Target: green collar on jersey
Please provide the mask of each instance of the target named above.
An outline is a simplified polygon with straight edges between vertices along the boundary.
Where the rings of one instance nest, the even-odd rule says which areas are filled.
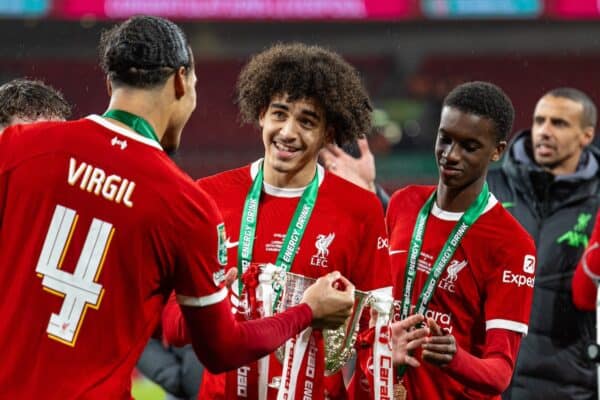
[[[263,164],[261,164],[245,200],[241,219],[238,249],[238,288],[240,297],[243,290],[242,276],[251,264],[254,242],[258,221],[258,208],[262,191],[264,178]],[[318,170],[315,170],[315,174],[308,186],[305,188],[297,206],[275,263],[276,266],[288,272],[290,270],[315,205],[319,188]],[[274,288],[276,294],[273,309],[275,309],[279,301],[282,289],[278,284]]]
[[[145,137],[160,143],[155,131],[148,121],[143,118],[133,114],[126,111],[116,109],[112,109],[105,112],[102,116],[116,120],[128,126],[136,132]]]

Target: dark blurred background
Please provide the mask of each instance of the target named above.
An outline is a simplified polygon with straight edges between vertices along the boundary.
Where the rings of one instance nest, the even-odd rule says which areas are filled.
[[[513,100],[516,110],[515,130],[529,127],[536,100],[548,89],[573,85],[600,101],[600,76],[596,69],[600,63],[600,0],[224,0],[0,0],[0,82],[19,77],[39,78],[61,90],[74,106],[74,117],[103,112],[108,102],[103,76],[97,64],[96,48],[100,32],[114,22],[135,14],[161,15],[177,21],[187,33],[196,58],[198,106],[186,128],[177,162],[195,178],[244,164],[259,157],[262,152],[258,131],[254,127],[240,125],[233,99],[235,81],[241,67],[251,54],[279,41],[298,41],[323,45],[339,52],[360,70],[376,108],[374,119],[376,126],[370,140],[377,162],[378,180],[391,191],[409,182],[432,182],[436,175],[432,147],[438,121],[441,101],[450,88],[466,80],[487,80],[501,86]]]

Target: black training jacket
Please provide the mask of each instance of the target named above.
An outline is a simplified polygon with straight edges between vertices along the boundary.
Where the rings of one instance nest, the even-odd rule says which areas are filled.
[[[565,399],[597,399],[596,388],[596,366],[585,359],[585,346],[595,339],[595,313],[576,311],[571,299],[571,282],[574,270],[591,234],[600,200],[600,150],[589,146],[582,155],[577,171],[571,175],[557,177],[544,171],[532,159],[530,131],[523,131],[518,134],[509,146],[501,168],[489,172],[488,179],[490,190],[532,236],[537,246],[537,262],[534,294],[528,335],[523,338],[511,386],[502,398],[511,400],[530,399],[558,400]]]

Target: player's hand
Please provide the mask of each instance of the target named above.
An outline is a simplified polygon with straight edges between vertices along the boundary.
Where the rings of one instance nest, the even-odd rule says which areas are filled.
[[[405,319],[391,324],[392,338],[392,356],[394,365],[408,365],[412,367],[420,367],[419,361],[411,355],[413,351],[424,343],[430,331],[428,327],[415,328],[424,321],[423,315],[412,315]]]
[[[338,272],[335,271],[320,278],[304,292],[301,303],[306,303],[311,309],[313,313],[313,319],[312,326],[316,328],[327,328],[334,329],[342,325],[351,314],[354,303],[354,286]]]
[[[456,341],[453,335],[445,335],[441,329],[433,319],[429,318],[428,319],[427,323],[431,331],[431,336],[428,337],[426,343],[422,345],[422,359],[425,361],[438,366],[443,367],[450,363],[457,351]]]
[[[361,154],[360,158],[355,158],[347,153],[341,148],[335,144],[327,144],[320,153],[320,155],[323,165],[331,172],[365,189],[375,192],[375,178],[376,174],[374,157],[371,152],[366,138],[356,140]]]

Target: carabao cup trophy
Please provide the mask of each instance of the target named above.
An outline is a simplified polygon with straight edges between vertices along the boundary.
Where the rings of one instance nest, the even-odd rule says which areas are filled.
[[[360,318],[365,307],[369,305],[370,297],[369,293],[355,290],[354,306],[351,315],[342,326],[336,329],[323,329],[322,333],[324,341],[325,355],[325,374],[329,376],[340,370],[352,356],[354,352],[354,346],[358,333]],[[276,290],[281,287],[281,297],[273,306],[275,313],[281,312],[300,303],[305,290],[310,286],[315,283],[316,279],[293,273],[279,270],[273,274],[273,286]],[[283,353],[281,348],[278,352],[278,358],[283,360]]]
[[[354,306],[350,316],[343,325],[336,329],[322,329],[325,354],[325,375],[329,376],[339,371],[355,353],[354,347],[358,334],[360,318],[366,306],[370,306],[378,313],[375,322],[375,342],[373,346],[373,375],[375,399],[391,398],[393,370],[392,368],[390,319],[393,311],[391,293],[385,295],[379,291],[370,293],[355,290]],[[272,264],[257,265],[253,274],[258,274],[258,279],[253,280],[258,284],[251,288],[246,288],[246,298],[249,292],[254,292],[259,316],[266,317],[281,312],[300,303],[306,289],[315,283],[316,279],[286,271]],[[258,363],[259,377],[258,375],[259,400],[266,399],[266,387],[278,389],[277,399],[294,399],[294,384],[292,376],[297,376],[292,366],[300,364],[293,361],[297,357],[302,357],[302,353],[306,351],[306,344],[310,339],[313,329],[309,327],[276,351],[276,357],[283,365],[283,376],[275,377],[268,383],[269,369],[269,356],[263,357]]]
[[[314,283],[316,279],[285,271],[271,264],[261,266],[261,272],[259,276],[259,289],[257,294],[262,302],[264,310],[271,309],[273,313],[278,313],[299,304],[306,289]],[[369,303],[371,297],[368,293],[354,290],[354,305],[352,313],[343,325],[336,329],[322,329],[325,351],[325,375],[331,375],[339,371],[354,354],[354,344],[357,338],[360,318],[364,309]],[[282,362],[284,357],[284,347],[277,350],[277,358]]]

